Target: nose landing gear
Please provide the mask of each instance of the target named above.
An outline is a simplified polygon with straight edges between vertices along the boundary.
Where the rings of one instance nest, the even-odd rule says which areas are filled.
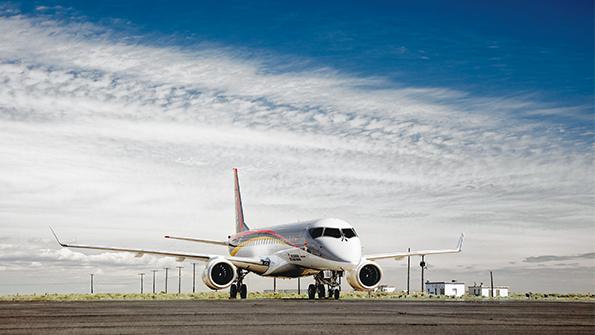
[[[317,293],[319,299],[333,298],[337,300],[340,298],[340,290],[341,278],[343,275],[343,271],[322,271],[317,274],[314,277],[316,284],[310,284],[308,288],[308,299],[315,299]],[[328,298],[326,295],[327,289],[326,291],[325,284],[328,288]]]
[[[324,299],[325,297],[325,286],[323,284],[319,284],[318,286],[317,284],[317,288],[318,298],[320,299]]]
[[[244,278],[248,273],[248,271],[247,271],[239,269],[237,271],[237,278],[235,282],[230,286],[230,299],[236,299],[238,291],[240,294],[240,298],[242,299],[246,299],[247,297],[247,288],[246,284],[243,284],[243,280]]]

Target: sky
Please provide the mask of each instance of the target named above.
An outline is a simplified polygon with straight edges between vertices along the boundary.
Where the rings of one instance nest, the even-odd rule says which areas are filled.
[[[461,232],[466,236],[463,254],[427,257],[426,278],[434,281],[459,280],[468,284],[488,282],[491,270],[497,285],[509,285],[514,292],[595,292],[595,199],[593,157],[595,126],[593,103],[593,2],[580,1],[500,1],[496,7],[490,2],[456,1],[279,2],[211,1],[58,1],[0,2],[0,294],[89,291],[89,273],[95,273],[95,292],[137,292],[140,273],[157,269],[158,290],[163,289],[163,267],[183,266],[183,291],[190,289],[192,264],[164,258],[60,249],[49,232],[50,224],[64,240],[92,244],[225,254],[225,248],[163,239],[164,234],[224,239],[234,228],[232,167],[239,167],[247,225],[254,228],[323,217],[337,217],[352,223],[361,238],[365,254],[432,248],[453,248]],[[406,288],[406,261],[383,260],[384,284]],[[271,289],[273,280],[250,275],[246,279],[250,290]],[[419,259],[412,258],[412,289],[419,288]],[[295,288],[296,280],[280,280],[278,288]],[[208,290],[198,278],[198,290]]]

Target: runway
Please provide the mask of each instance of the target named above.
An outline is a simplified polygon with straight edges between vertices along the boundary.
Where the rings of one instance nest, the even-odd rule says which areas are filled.
[[[328,301],[284,300],[211,301],[207,300],[189,301],[100,301],[78,302],[0,302],[0,334],[94,334],[98,333],[113,334],[201,333],[290,334],[508,334],[595,334],[595,303],[553,302],[477,302],[362,300]]]

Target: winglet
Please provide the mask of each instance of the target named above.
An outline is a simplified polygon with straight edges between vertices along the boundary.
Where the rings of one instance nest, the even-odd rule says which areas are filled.
[[[61,242],[60,241],[57,235],[51,226],[49,226],[49,230],[50,229],[58,244],[63,247],[66,247],[67,245]]]
[[[464,240],[464,234],[462,233],[460,237],[456,248],[458,252],[462,251],[462,248]]]

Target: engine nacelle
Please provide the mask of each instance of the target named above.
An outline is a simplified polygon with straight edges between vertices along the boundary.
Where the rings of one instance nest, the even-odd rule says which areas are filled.
[[[357,266],[355,270],[349,272],[346,277],[349,284],[356,290],[373,290],[378,286],[380,281],[382,277],[382,270],[380,266],[373,262],[369,261],[363,261]]]
[[[223,289],[229,287],[233,283],[236,278],[237,274],[236,267],[229,261],[225,259],[221,258],[216,258],[209,261],[205,267],[202,275],[202,279],[205,284],[210,288],[214,290]]]

